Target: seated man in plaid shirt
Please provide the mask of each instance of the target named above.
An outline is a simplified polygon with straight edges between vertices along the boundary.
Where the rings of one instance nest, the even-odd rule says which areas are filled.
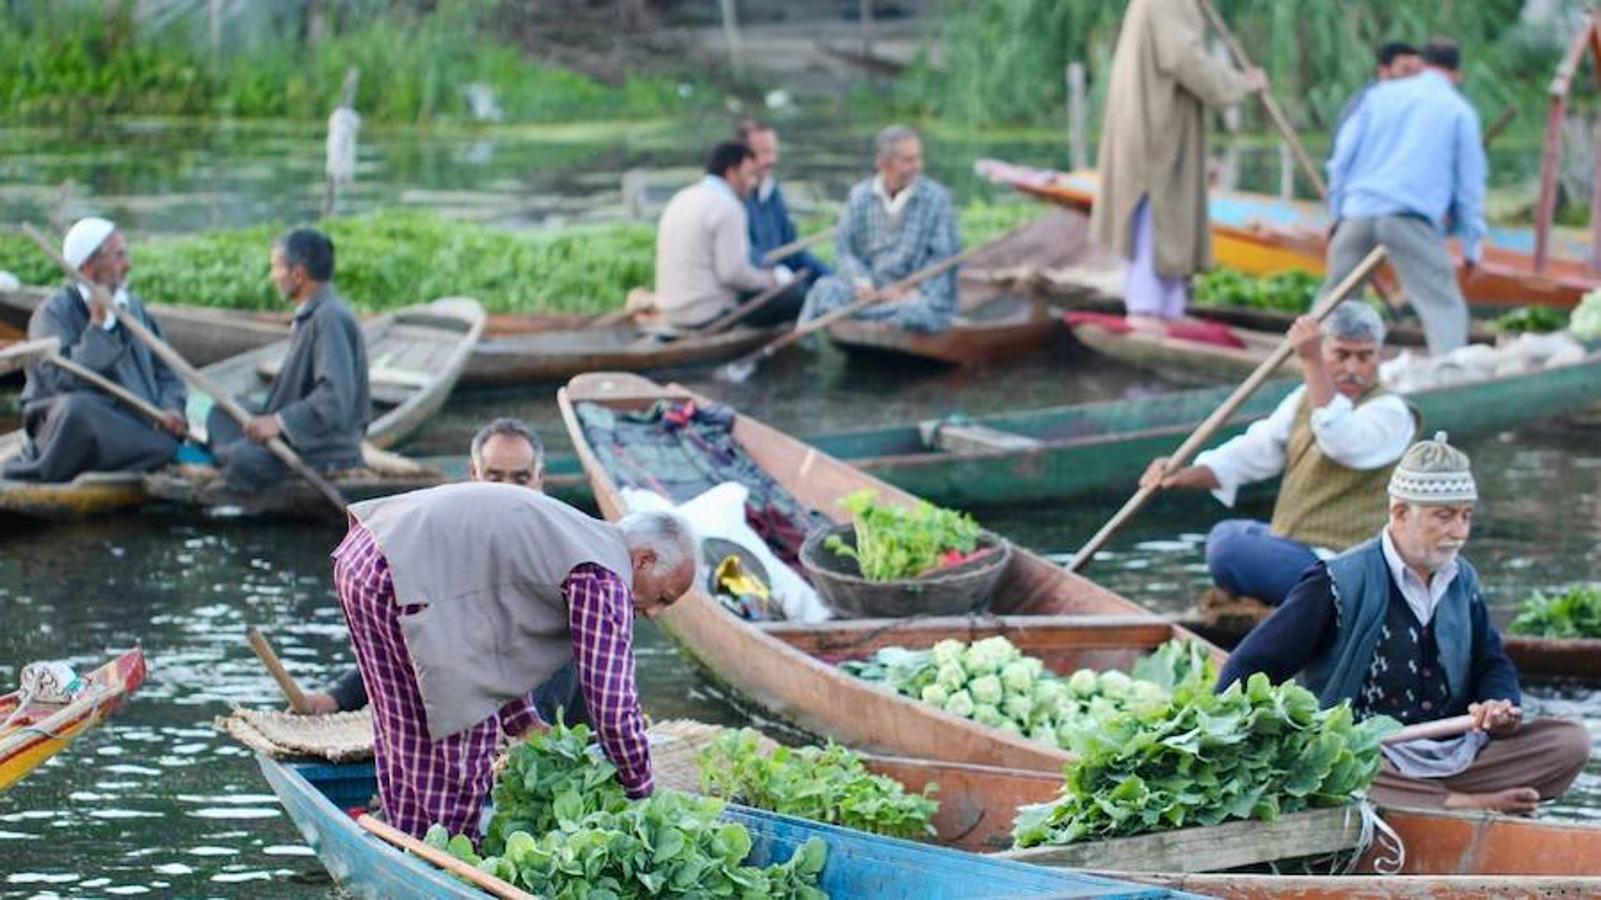
[[[442,486],[352,505],[350,531],[333,555],[335,582],[372,707],[378,788],[389,823],[417,837],[438,822],[454,833],[478,834],[482,809],[493,784],[492,761],[505,742],[541,724],[528,693],[575,658],[579,680],[599,741],[629,796],[644,796],[652,790],[650,755],[636,689],[632,640],[634,615],[653,616],[685,593],[695,574],[695,543],[687,525],[671,513],[639,513],[610,525],[532,490],[507,484],[469,483]]]
[[[800,320],[812,320],[961,252],[961,243],[955,211],[947,189],[923,175],[922,144],[914,130],[892,124],[875,137],[876,175],[855,185],[849,193],[836,238],[838,273],[817,279],[808,292]],[[890,321],[909,331],[938,332],[949,326],[957,306],[957,270],[953,268],[864,308],[857,318]]]

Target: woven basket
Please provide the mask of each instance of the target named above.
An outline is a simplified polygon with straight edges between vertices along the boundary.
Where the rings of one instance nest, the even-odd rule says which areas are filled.
[[[991,554],[914,579],[876,582],[863,578],[855,559],[839,555],[826,547],[827,538],[838,535],[850,546],[855,547],[855,524],[842,524],[813,532],[802,545],[800,560],[825,604],[841,618],[897,618],[915,615],[958,615],[985,609],[1013,554],[1009,543],[992,532],[981,530],[977,546],[995,548]]]

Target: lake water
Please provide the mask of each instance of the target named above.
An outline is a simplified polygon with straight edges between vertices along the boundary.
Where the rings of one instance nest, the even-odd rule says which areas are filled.
[[[281,699],[243,640],[247,625],[260,625],[303,685],[322,686],[351,663],[325,557],[341,535],[334,527],[303,523],[183,520],[147,515],[55,526],[0,522],[0,684],[13,684],[21,664],[63,657],[83,670],[138,642],[150,658],[150,678],[124,710],[0,797],[0,894],[22,896],[327,896],[332,883],[278,808],[248,753],[210,725],[233,705],[278,706]],[[316,202],[321,136],[315,128],[124,123],[90,136],[0,128],[0,217],[40,216],[54,206],[55,185],[68,176],[82,186],[72,207],[105,209],[147,232],[181,231],[304,215]],[[470,134],[378,132],[363,138],[363,180],[351,198],[352,209],[412,202],[512,226],[619,213],[615,172],[631,165],[684,164],[678,130],[654,126],[498,131]],[[1174,387],[1152,376],[1064,352],[986,371],[960,372],[853,362],[826,350],[788,353],[737,389],[713,382],[704,371],[681,374],[687,383],[797,433],[1022,407],[1137,396]],[[1601,457],[1595,428],[1534,426],[1471,445],[1487,501],[1470,551],[1503,608],[1529,590],[1592,577],[1601,529]],[[1159,500],[1117,539],[1087,574],[1164,612],[1181,610],[1205,581],[1199,546],[1220,508],[1194,497]],[[567,443],[556,422],[552,384],[461,396],[406,448],[417,454],[460,454],[477,423],[502,413],[525,415],[557,450]],[[713,696],[651,625],[640,626],[640,671],[645,703],[652,715],[741,723],[743,716]],[[1117,500],[986,512],[986,524],[1046,553],[1069,553],[1113,511]],[[833,197],[855,176],[867,128],[787,136],[800,180]],[[1060,144],[1042,137],[983,143],[934,137],[930,157],[941,176],[976,191],[965,161],[987,154],[1060,165]],[[1535,710],[1582,716],[1601,731],[1601,705],[1590,691],[1542,686],[1531,693]],[[1593,765],[1573,793],[1548,815],[1601,819],[1601,769]]]

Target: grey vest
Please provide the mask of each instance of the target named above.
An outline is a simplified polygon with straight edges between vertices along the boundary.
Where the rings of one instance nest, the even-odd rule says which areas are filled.
[[[620,530],[526,487],[489,483],[463,483],[432,488],[353,504],[349,514],[373,535],[389,565],[397,605],[424,604],[427,608],[399,620],[425,710],[430,738],[436,741],[470,727],[493,715],[500,706],[531,691],[572,658],[568,606],[560,586],[574,568],[585,563],[597,563],[631,584],[632,561]]]

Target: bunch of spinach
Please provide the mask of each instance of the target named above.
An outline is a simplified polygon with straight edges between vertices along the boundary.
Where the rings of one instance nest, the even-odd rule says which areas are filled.
[[[532,732],[526,741],[514,744],[507,752],[492,791],[493,813],[482,845],[491,855],[503,852],[508,835],[518,831],[541,835],[558,828],[558,814],[572,821],[598,811],[616,813],[630,803],[616,777],[616,767],[602,754],[592,753],[592,732],[586,725],[568,726],[561,723],[546,732]]]
[[[931,820],[939,805],[931,796],[936,786],[930,785],[923,795],[911,794],[897,780],[868,772],[860,755],[831,741],[824,747],[778,747],[769,754],[761,753],[757,733],[749,729],[724,731],[698,756],[697,764],[704,792],[766,810],[875,833],[910,838],[935,836]]]
[[[1063,792],[1056,801],[1020,808],[1013,835],[1016,847],[1068,843],[1251,818],[1269,821],[1284,813],[1347,803],[1366,789],[1379,768],[1381,739],[1400,727],[1394,720],[1379,716],[1356,723],[1348,702],[1320,711],[1315,694],[1290,681],[1275,687],[1264,674],[1258,673],[1218,694],[1201,685],[1184,686],[1167,705],[1120,715],[1078,735],[1071,749],[1077,758],[1066,766]]]
[[[853,513],[856,544],[853,548],[837,535],[827,539],[826,546],[835,553],[855,559],[864,578],[877,582],[914,578],[937,568],[952,551],[962,554],[971,553],[977,545],[980,529],[974,520],[966,514],[919,501],[911,509],[878,503],[873,489],[861,489],[846,496],[838,502]]]
[[[1547,333],[1560,331],[1567,327],[1569,319],[1568,314],[1562,310],[1539,306],[1523,306],[1501,315],[1494,319],[1491,325],[1492,330],[1499,334],[1511,335],[1525,333]]]
[[[1198,274],[1194,280],[1194,297],[1197,305],[1212,307],[1241,307],[1302,314],[1310,309],[1321,283],[1317,276],[1298,270],[1291,270],[1267,276],[1253,276],[1231,268],[1219,268]]]
[[[1535,591],[1520,604],[1518,614],[1507,629],[1511,634],[1563,638],[1601,638],[1601,585],[1574,584],[1559,593],[1550,595]]]

